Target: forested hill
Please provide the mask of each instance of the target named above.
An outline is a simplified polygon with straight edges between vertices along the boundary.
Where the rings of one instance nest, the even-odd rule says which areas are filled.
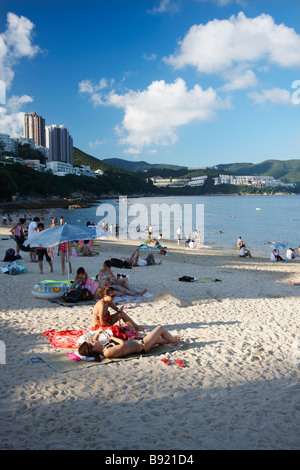
[[[166,177],[166,173],[170,170],[170,176],[176,177],[177,172],[179,177],[192,176],[193,171],[189,171],[188,167],[168,164],[150,164],[144,161],[139,161],[133,162],[118,158],[105,159],[101,160],[89,155],[74,147],[74,166],[85,165],[89,165],[93,171],[100,169],[104,171],[117,172],[123,171],[126,172],[140,173],[151,170],[151,175],[155,175],[155,169],[158,176]],[[219,173],[226,173],[240,175],[251,175],[272,176],[276,179],[279,179],[286,183],[300,183],[300,159],[286,160],[287,161],[275,160],[267,160],[257,164],[247,163],[239,163],[219,164],[212,167]],[[211,167],[210,172],[214,170]]]
[[[182,169],[188,170],[188,168],[184,166],[175,165],[162,163],[163,164],[151,164],[145,161],[128,161],[123,159],[117,158],[113,158],[109,159],[104,159],[103,162],[112,165],[122,168],[129,171],[136,172],[142,172],[151,168],[157,169],[158,170],[162,169],[177,170],[184,170]]]

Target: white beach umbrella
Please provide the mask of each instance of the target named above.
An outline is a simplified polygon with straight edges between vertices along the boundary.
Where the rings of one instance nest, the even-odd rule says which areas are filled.
[[[64,242],[70,242],[78,240],[88,240],[92,239],[99,238],[106,235],[106,232],[96,226],[81,227],[81,226],[66,224],[62,224],[57,226],[46,229],[38,233],[28,240],[25,241],[24,244],[26,246],[30,245],[30,247],[40,247],[49,248],[60,244]],[[68,284],[69,282],[69,251],[68,254]]]

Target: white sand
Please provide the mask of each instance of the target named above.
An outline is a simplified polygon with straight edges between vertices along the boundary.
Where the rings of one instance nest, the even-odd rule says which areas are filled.
[[[154,295],[127,312],[140,324],[149,328],[162,323],[172,334],[184,332],[187,347],[168,355],[172,365],[166,366],[161,360],[162,356],[143,357],[60,374],[41,363],[31,363],[30,359],[41,354],[54,351],[42,333],[49,329],[62,330],[90,327],[91,305],[66,308],[32,296],[31,288],[42,279],[62,280],[60,258],[54,260],[54,274],[50,274],[48,265],[44,262],[44,275],[39,274],[38,264],[29,263],[29,253],[23,253],[24,265],[28,270],[25,274],[13,276],[1,273],[1,322],[0,339],[6,344],[6,364],[0,365],[1,449],[104,449],[108,450],[277,449],[298,449],[300,444],[299,421],[300,398],[299,389],[299,365],[293,357],[293,344],[299,337],[299,304],[300,288],[289,286],[288,279],[300,280],[300,261],[272,263],[267,259],[257,258],[241,260],[236,255],[210,250],[188,251],[173,244],[169,256],[155,255],[164,262],[159,266],[135,268],[129,271],[130,283],[138,289],[146,288]],[[82,264],[91,276],[97,274],[105,259],[124,256],[132,252],[136,243],[101,241],[100,255],[90,258],[72,258],[73,273]],[[199,278],[219,278],[222,282],[199,283],[182,283],[175,280],[183,274]],[[4,257],[6,249],[16,245],[12,239],[0,241],[0,257]],[[176,358],[182,358],[188,367],[180,369],[174,362]],[[1,228],[1,238],[8,238],[8,228]]]

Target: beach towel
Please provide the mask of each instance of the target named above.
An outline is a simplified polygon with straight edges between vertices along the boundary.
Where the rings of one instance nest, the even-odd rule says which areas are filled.
[[[74,371],[79,371],[91,367],[91,366],[104,365],[115,362],[122,361],[130,360],[135,358],[139,358],[167,353],[171,353],[177,349],[170,345],[159,345],[154,347],[148,352],[136,354],[132,354],[121,358],[104,358],[101,362],[80,360],[73,359],[74,356],[69,356],[67,352],[63,351],[44,354],[30,359],[30,362],[35,363],[41,363],[45,364],[56,372],[59,373],[64,373]]]
[[[89,332],[89,329],[83,328],[85,329],[71,330],[69,329],[58,331],[54,329],[48,330],[43,333],[43,335],[49,338],[50,346],[51,348],[74,349],[78,348],[78,341],[81,336]],[[102,328],[105,330],[108,329],[112,332],[115,337],[125,340],[135,338],[139,336],[137,332],[128,326],[111,325],[113,326],[106,327]]]

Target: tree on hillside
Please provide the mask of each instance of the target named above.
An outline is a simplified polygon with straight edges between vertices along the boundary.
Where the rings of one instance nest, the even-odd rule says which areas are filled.
[[[39,160],[42,164],[46,164],[46,159],[42,152],[36,149],[32,149],[29,144],[19,144],[18,147],[18,156],[19,156],[25,160]]]

